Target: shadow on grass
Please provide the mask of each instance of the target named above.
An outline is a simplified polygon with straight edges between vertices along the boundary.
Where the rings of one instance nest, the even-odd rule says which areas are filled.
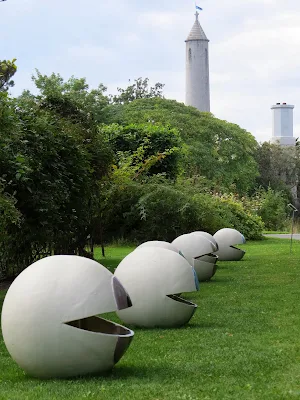
[[[232,282],[235,280],[231,277],[213,277],[211,280],[203,282],[200,282],[200,285],[220,284],[225,284],[228,282]]]
[[[223,324],[219,324],[215,322],[210,323],[206,322],[198,323],[192,323],[183,325],[178,327],[170,328],[159,328],[155,327],[153,328],[148,328],[140,327],[132,325],[126,325],[128,328],[134,330],[135,334],[137,332],[145,332],[162,333],[166,332],[167,333],[177,332],[181,330],[191,330],[196,329],[194,330],[205,329],[213,329],[223,327]]]
[[[139,379],[144,378],[148,380],[152,377],[156,379],[158,375],[159,376],[165,373],[166,366],[164,365],[137,365],[135,366],[129,366],[123,365],[115,367],[111,372],[105,375],[106,378],[113,380],[117,379],[118,380],[126,379],[134,377],[138,377]],[[104,375],[100,376],[104,378]]]
[[[183,326],[178,329],[198,329],[196,330],[203,329],[210,329],[221,328],[225,326],[223,324],[219,324],[214,322],[213,323],[207,322],[203,322],[201,323],[197,323],[184,326]]]
[[[45,382],[45,384],[50,383],[79,382],[99,381],[99,383],[104,381],[125,380],[134,378],[138,377],[140,379],[144,378],[148,380],[152,377],[156,379],[164,373],[166,369],[165,365],[157,366],[159,365],[145,365],[143,364],[139,365],[138,363],[134,366],[125,365],[115,366],[112,370],[105,372],[99,373],[82,376],[67,378],[44,379],[32,377],[26,374],[21,377],[19,381],[37,383]],[[17,379],[14,379],[15,384]]]

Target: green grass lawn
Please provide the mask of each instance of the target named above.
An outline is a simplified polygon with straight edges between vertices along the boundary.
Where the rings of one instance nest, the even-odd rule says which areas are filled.
[[[253,400],[300,399],[300,241],[294,244],[292,256],[289,252],[289,240],[268,239],[260,242],[251,242],[244,246],[247,251],[245,259],[238,263],[222,262],[216,275],[211,282],[202,284],[199,292],[185,295],[199,305],[198,310],[188,326],[178,329],[135,329],[135,337],[127,352],[111,373],[102,376],[82,379],[44,381],[30,378],[14,363],[7,352],[2,340],[0,342],[0,399],[18,400],[45,399],[100,399],[138,399],[165,400],[228,399]],[[113,270],[119,262],[132,248],[107,248],[107,259],[102,259],[99,252],[96,259]],[[5,292],[1,291],[0,296],[2,302]]]
[[[291,234],[291,231],[283,230],[279,231],[263,231],[263,234]],[[295,231],[294,232],[295,234]]]

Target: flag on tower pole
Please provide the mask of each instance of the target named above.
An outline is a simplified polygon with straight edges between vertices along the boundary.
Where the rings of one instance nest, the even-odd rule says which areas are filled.
[[[196,5],[195,6],[197,10],[204,10],[202,8]]]

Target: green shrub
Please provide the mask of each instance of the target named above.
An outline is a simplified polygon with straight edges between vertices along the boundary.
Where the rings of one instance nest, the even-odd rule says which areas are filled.
[[[135,212],[138,211],[140,219],[140,223],[132,233],[139,241],[154,240],[162,240],[171,241],[181,234],[196,230],[198,226],[197,209],[196,203],[184,193],[172,187],[160,184],[161,185],[149,185],[143,196],[139,200]]]
[[[163,126],[160,124],[147,123],[143,124],[131,124],[126,126],[122,126],[117,124],[105,125],[100,125],[99,130],[107,139],[114,153],[115,165],[123,170],[125,166],[130,169],[134,176],[149,176],[159,174],[163,174],[168,178],[173,180],[178,176],[181,157],[181,142],[180,137],[176,129],[172,129],[168,126]]]
[[[131,232],[139,222],[140,219],[137,211],[134,212],[136,206],[142,194],[142,185],[138,183],[128,181],[127,183],[121,184],[114,183],[110,185],[110,187],[106,189],[105,197],[99,199],[99,209],[100,207],[99,217],[96,222],[96,229],[94,233],[94,241],[98,244],[115,242],[119,240],[127,240]]]
[[[10,255],[9,249],[14,250],[11,247],[11,240],[12,238],[9,233],[11,226],[19,226],[21,219],[21,215],[16,206],[16,199],[12,196],[4,192],[2,187],[0,183],[0,256],[0,280],[6,277],[7,273],[7,259]]]
[[[227,227],[236,229],[242,233],[245,237],[247,239],[257,240],[262,239],[262,232],[264,228],[264,224],[260,216],[246,212],[241,203],[235,202],[230,199],[221,199],[221,201],[226,210],[227,218]]]
[[[9,223],[6,228],[6,233],[10,239],[1,243],[1,259],[2,269],[10,275],[14,276],[39,258],[52,254],[72,254],[85,255],[85,249],[92,231],[92,222],[97,209],[101,178],[106,174],[111,160],[105,142],[94,128],[94,132],[81,123],[74,123],[67,118],[60,117],[54,112],[41,107],[36,99],[29,95],[24,95],[19,99],[0,103],[0,127],[4,127],[0,136],[0,180],[5,198],[15,200],[15,206],[20,216],[20,225]]]
[[[286,224],[287,214],[287,206],[288,200],[285,195],[283,191],[275,191],[269,187],[267,191],[260,191],[261,200],[261,204],[258,210],[258,214],[264,222],[265,226],[268,230],[283,230]]]
[[[114,204],[105,215],[105,242],[121,238],[131,241],[141,242],[151,240],[162,240],[171,241],[179,235],[197,230],[202,230],[213,234],[221,228],[228,227],[237,229],[248,239],[261,239],[264,226],[260,218],[245,211],[241,203],[236,203],[232,200],[224,199],[204,193],[194,193],[190,190],[182,189],[166,182],[158,184],[145,184],[133,183],[126,185],[115,185],[108,204]]]

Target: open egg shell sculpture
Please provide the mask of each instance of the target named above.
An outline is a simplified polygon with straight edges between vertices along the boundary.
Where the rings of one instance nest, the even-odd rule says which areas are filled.
[[[212,235],[207,232],[203,231],[195,231],[191,233],[194,234],[200,235],[204,237],[213,243],[216,248],[217,249],[218,249],[218,245],[215,239]]]
[[[229,228],[225,228],[220,230],[215,233],[214,237],[218,244],[219,249],[215,253],[221,261],[238,261],[242,259],[246,252],[234,246],[238,244],[242,244],[246,243],[245,237],[238,231],[234,229]]]
[[[143,247],[134,251],[122,260],[115,272],[115,275],[122,284],[128,293],[134,305],[130,308],[117,311],[119,318],[127,324],[131,324],[142,327],[175,327],[184,325],[190,320],[198,306],[175,295],[176,293],[189,292],[198,290],[198,281],[194,270],[187,261],[182,256],[175,252],[164,248],[156,247]]]
[[[179,253],[178,249],[175,246],[168,242],[164,241],[148,241],[143,243],[136,248],[136,250],[139,249],[146,247],[158,247],[163,248]]]
[[[218,245],[216,241],[212,235],[206,232],[202,231],[194,231],[196,232],[192,232],[192,234],[197,234],[202,236],[209,240],[211,242],[212,242],[215,247],[215,251],[217,251],[218,247]],[[209,262],[210,263],[215,265],[217,261],[218,257],[215,256],[215,254],[211,255],[205,255],[201,257],[201,261]],[[216,268],[217,270],[217,267]]]
[[[100,314],[126,308],[131,305],[130,299],[120,283],[106,268],[94,261],[82,257],[61,255],[48,257],[40,260],[30,266],[19,275],[12,284],[7,293],[2,310],[2,328],[4,340],[7,348],[13,359],[30,375],[41,378],[70,377],[101,372],[112,368],[126,351],[133,337],[134,332],[126,328],[96,316]]]
[[[197,274],[198,278],[200,282],[206,281],[212,278],[216,272],[217,267],[216,264],[218,257],[213,254],[217,249],[216,245],[205,237],[195,232],[192,233],[181,235],[172,242],[173,245],[178,248],[183,255],[187,260],[194,268]]]

